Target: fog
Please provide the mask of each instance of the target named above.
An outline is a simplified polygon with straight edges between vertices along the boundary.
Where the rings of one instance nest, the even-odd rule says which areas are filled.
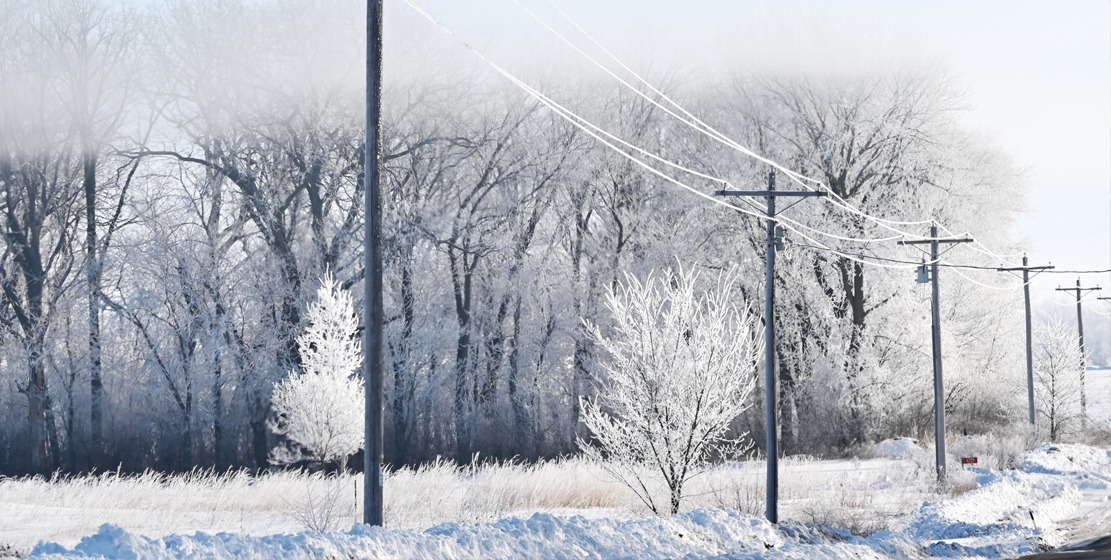
[[[126,468],[267,467],[284,441],[270,430],[272,388],[303,366],[297,345],[319,277],[329,272],[357,294],[362,285],[365,2],[350,0],[166,0],[122,4],[104,0],[0,0],[0,178],[3,191],[0,320],[0,407],[18,411],[0,430],[0,472],[49,472],[126,464]],[[570,48],[510,1],[475,4],[443,0],[425,4],[465,45],[398,1],[387,2],[383,117],[387,325],[388,461],[406,465],[441,456],[550,457],[578,451],[580,404],[594,393],[606,359],[585,325],[608,325],[607,289],[678,263],[739,271],[736,304],[757,307],[764,279],[761,212],[740,215],[688,192],[764,183],[767,166],[674,120],[652,95],[638,96]],[[631,10],[601,6],[583,26],[618,57],[740,143],[813,178],[873,217],[914,222],[914,237],[929,217],[1011,255],[1019,250],[1009,229],[1021,209],[1022,175],[1005,153],[962,125],[967,93],[933,51],[916,48],[913,34],[826,11],[723,8],[718,19],[693,4],[670,20],[658,3]],[[921,435],[929,423],[927,299],[913,284],[919,253],[893,244],[890,230],[825,200],[791,207],[792,237],[780,265],[784,394],[791,417],[784,449],[813,454],[894,435]],[[992,270],[977,270],[979,285],[945,273],[955,425],[986,431],[1006,421],[1017,393],[981,390],[1011,372],[1019,360],[1021,322],[1012,291],[991,292]],[[470,47],[639,150],[675,163],[665,171],[646,169],[651,158],[616,154],[572,114],[549,110],[494,72]],[[595,58],[606,54],[540,1],[526,4]],[[962,246],[945,257],[987,268],[996,261]],[[739,434],[760,424],[758,409],[735,422]],[[589,4],[570,1],[568,12],[581,15]]]

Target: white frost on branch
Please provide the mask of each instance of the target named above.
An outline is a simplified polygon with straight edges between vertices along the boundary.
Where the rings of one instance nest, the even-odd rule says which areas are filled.
[[[295,449],[280,447],[272,452],[272,461],[281,464],[289,464],[306,458],[304,452],[323,466],[325,462],[338,460],[343,469],[346,457],[362,447],[364,439],[364,382],[358,372],[362,362],[361,344],[358,335],[358,319],[355,313],[352,296],[328,272],[321,282],[316,301],[309,306],[307,330],[296,339],[302,358],[302,373],[291,372],[287,378],[275,386],[272,399],[276,419],[270,422],[271,429],[297,445]]]
[[[1056,442],[1064,434],[1075,428],[1082,415],[1080,404],[1082,390],[1080,372],[1088,356],[1082,356],[1075,331],[1056,319],[1038,326],[1034,333],[1033,366],[1037,412],[1040,419],[1040,436],[1048,435],[1050,441]]]
[[[660,475],[669,492],[668,512],[678,512],[684,483],[697,474],[699,466],[727,452],[739,450],[740,437],[728,439],[729,426],[749,405],[747,400],[755,385],[755,363],[763,347],[755,319],[746,307],[735,305],[737,275],[735,271],[722,272],[704,293],[697,288],[699,273],[680,268],[666,271],[659,277],[651,275],[643,282],[628,274],[623,285],[609,291],[605,300],[614,320],[613,335],[603,335],[597,327],[589,328],[596,341],[610,357],[603,364],[604,377],[595,400],[583,400],[582,420],[593,434],[594,442],[579,441],[586,456],[596,459],[632,490],[655,514],[666,512],[652,491]]]

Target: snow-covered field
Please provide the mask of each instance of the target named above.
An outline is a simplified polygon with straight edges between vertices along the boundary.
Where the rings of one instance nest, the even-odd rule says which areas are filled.
[[[1086,373],[1086,380],[1085,391],[1089,405],[1089,415],[1093,420],[1111,422],[1111,369],[1089,369]]]
[[[931,556],[1007,558],[1087,537],[1111,526],[1111,451],[1080,445],[1044,446],[1017,457],[996,439],[980,437],[951,442],[954,455],[979,453],[982,469],[951,468],[951,487],[939,492],[933,487],[931,453],[903,440],[876,448],[877,458],[842,461],[786,460],[781,468],[781,525],[775,527],[763,520],[763,469],[759,461],[716,468],[695,479],[688,494],[690,511],[668,518],[646,516],[626,490],[610,481],[597,465],[572,460],[531,466],[495,465],[464,469],[442,464],[393,473],[387,483],[387,530],[356,525],[356,477],[331,479],[280,474],[255,479],[244,476],[142,477],[103,477],[56,482],[0,480],[0,544],[10,555],[31,552],[32,557],[229,558],[644,558],[898,558]],[[1004,462],[1015,462],[1018,469],[1000,470]]]

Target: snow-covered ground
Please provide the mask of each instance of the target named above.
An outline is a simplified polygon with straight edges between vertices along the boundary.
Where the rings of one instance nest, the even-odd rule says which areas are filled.
[[[953,471],[955,491],[923,494],[925,501],[904,509],[904,514],[891,513],[885,528],[862,537],[837,526],[836,517],[815,510],[821,502],[829,509],[873,510],[900,504],[879,497],[912,485],[916,477],[900,477],[898,473],[921,468],[917,458],[880,458],[843,462],[805,461],[788,464],[783,470],[785,521],[776,527],[749,513],[706,506],[668,518],[640,517],[609,502],[597,508],[583,502],[578,509],[552,507],[538,513],[513,510],[504,496],[495,500],[509,508],[499,519],[475,523],[442,523],[426,528],[372,528],[356,525],[346,532],[282,532],[266,536],[211,532],[145,536],[143,531],[107,524],[79,541],[60,539],[62,544],[40,543],[30,555],[37,558],[107,557],[112,558],[664,558],[909,558],[930,556],[1008,558],[1065,543],[1111,527],[1111,451],[1074,444],[1045,445],[1022,456],[1018,470],[970,469]],[[731,479],[742,480],[757,471],[748,464],[708,472],[702,491]],[[877,455],[906,451],[912,457],[927,452],[906,441],[889,443]],[[821,473],[807,493],[790,484],[792,477],[807,479],[814,473]],[[0,514],[10,522],[11,506],[0,485]],[[98,514],[94,508],[83,515],[94,519]],[[533,477],[549,478],[553,473],[533,473]],[[855,488],[839,495],[837,488]],[[707,503],[692,497],[694,505]],[[805,519],[809,507],[814,519]]]

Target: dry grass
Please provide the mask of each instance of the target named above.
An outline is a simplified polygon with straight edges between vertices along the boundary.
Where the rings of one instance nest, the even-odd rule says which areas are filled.
[[[358,521],[362,494],[362,475],[330,476],[292,472],[274,473],[256,477],[246,474],[199,471],[179,475],[145,474],[130,477],[111,473],[75,478],[0,479],[0,551],[26,552],[40,539],[71,545],[108,522],[148,537],[199,531],[259,534],[345,529]],[[478,522],[539,511],[617,517],[648,515],[635,495],[610,477],[600,465],[576,458],[531,464],[509,462],[460,466],[441,461],[387,473],[384,502],[386,522],[389,527],[421,529],[447,522]],[[787,458],[780,462],[780,519],[844,527],[862,534],[889,528],[900,518],[934,493],[932,461],[887,459],[822,461],[806,458]],[[749,461],[718,466],[699,473],[686,487],[683,509],[716,508],[736,510],[756,516],[764,513],[764,461]],[[946,491],[968,489],[964,480]]]
[[[883,529],[890,529],[902,514],[912,511],[935,489],[932,483],[932,467],[925,468],[916,461],[883,459],[830,461],[820,461],[809,458],[787,458],[780,461],[779,482],[779,519],[845,528],[857,534],[868,534]],[[762,462],[737,463],[732,469],[720,468],[708,472],[705,477],[694,481],[688,507],[713,507],[740,511],[757,516],[764,515],[766,471]],[[692,491],[696,488],[705,488],[704,492]]]
[[[600,466],[581,460],[559,460],[534,464],[502,463],[480,464],[463,467],[444,461],[427,464],[413,469],[407,468],[388,474],[384,504],[386,522],[391,526],[420,528],[444,522],[493,520],[517,512],[604,509],[620,509],[630,507],[633,496],[621,485],[608,479]]]

